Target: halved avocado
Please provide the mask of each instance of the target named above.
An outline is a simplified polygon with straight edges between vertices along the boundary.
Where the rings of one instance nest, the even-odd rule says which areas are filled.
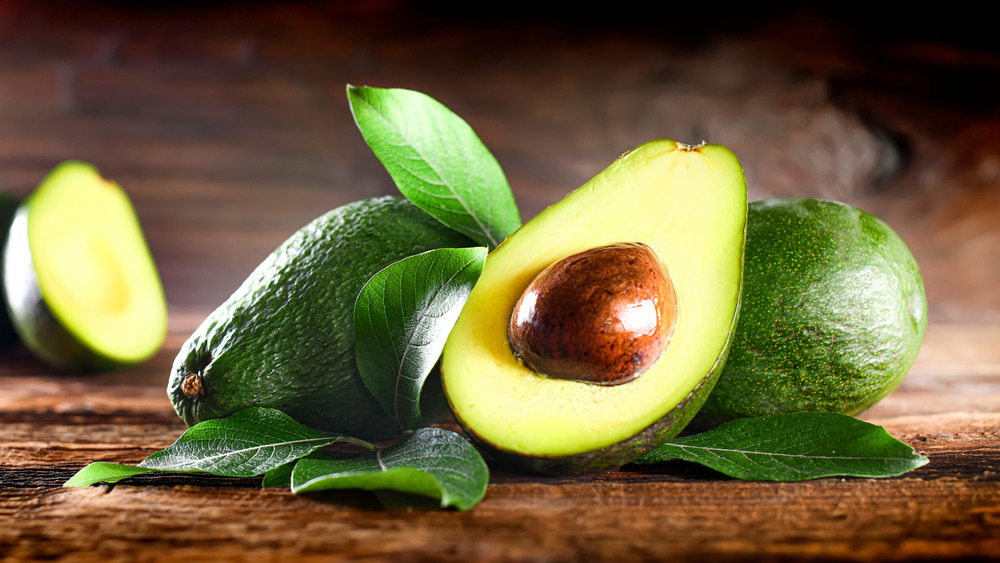
[[[159,349],[166,335],[167,309],[160,279],[131,203],[119,184],[103,179],[91,165],[70,160],[57,166],[19,208],[13,221],[5,250],[3,273],[5,298],[13,325],[24,344],[40,358],[60,368],[93,371],[119,369],[145,361]]]
[[[442,361],[442,381],[451,409],[462,428],[495,456],[518,467],[549,474],[569,474],[596,471],[624,464],[680,432],[706,399],[724,362],[739,312],[747,206],[746,184],[741,167],[730,151],[717,145],[688,146],[669,140],[650,141],[626,154],[601,173],[520,228],[488,257],[484,270],[445,346]],[[670,342],[653,366],[629,381],[614,386],[536,374],[515,356],[508,341],[508,327],[517,301],[538,274],[561,259],[598,247],[621,242],[646,244],[658,257],[672,282],[676,297],[676,321]]]

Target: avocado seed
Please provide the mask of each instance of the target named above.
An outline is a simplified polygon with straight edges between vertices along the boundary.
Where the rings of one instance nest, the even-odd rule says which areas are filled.
[[[550,265],[533,279],[515,305],[508,329],[508,339],[513,352],[531,371],[551,377],[604,385],[618,385],[635,379],[657,361],[669,343],[676,323],[677,299],[670,277],[654,251],[644,243],[631,242],[607,245],[569,256]]]

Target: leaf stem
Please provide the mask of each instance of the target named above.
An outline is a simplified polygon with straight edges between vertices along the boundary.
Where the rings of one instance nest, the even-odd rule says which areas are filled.
[[[343,436],[339,438],[338,437],[337,442],[342,443],[346,443],[358,446],[371,452],[376,452],[380,450],[380,448],[374,444],[370,442],[357,438],[347,436]]]

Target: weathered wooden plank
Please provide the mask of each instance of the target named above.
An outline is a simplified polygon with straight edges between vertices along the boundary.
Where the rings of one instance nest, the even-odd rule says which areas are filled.
[[[872,419],[929,456],[932,463],[898,480],[828,479],[798,484],[744,483],[722,478],[710,471],[679,463],[575,478],[552,479],[495,472],[486,500],[469,513],[387,512],[368,494],[350,492],[301,498],[284,491],[258,490],[256,479],[221,479],[204,476],[147,476],[112,487],[66,490],[58,487],[81,466],[96,460],[132,463],[171,442],[184,428],[162,404],[120,399],[122,409],[54,413],[43,408],[4,412],[0,455],[0,514],[13,522],[0,530],[0,546],[8,557],[29,559],[55,557],[159,560],[195,555],[216,560],[237,560],[250,557],[297,558],[343,553],[358,557],[424,560],[599,559],[745,559],[765,556],[774,560],[837,559],[864,561],[932,557],[980,557],[1000,554],[1000,414],[954,412]],[[123,387],[123,396],[144,397],[153,387]]]
[[[863,561],[934,557],[970,557],[996,555],[1000,546],[1000,499],[996,482],[905,479],[884,481],[831,479],[812,483],[747,483],[713,480],[559,483],[514,483],[493,485],[484,501],[471,512],[385,512],[366,494],[340,493],[300,499],[284,490],[262,490],[175,483],[167,486],[66,489],[4,489],[0,498],[13,523],[0,530],[0,543],[9,557],[35,558],[87,554],[94,556],[162,560],[194,554],[213,559],[235,559],[257,555],[281,557],[350,553],[352,557],[398,556],[422,560],[444,557],[481,560],[680,559],[773,557],[783,559],[832,558]]]
[[[1000,412],[942,412],[871,418],[930,457],[932,463],[900,479],[827,479],[806,483],[744,483],[723,478],[710,471],[681,463],[574,478],[554,479],[494,472],[487,498],[469,513],[385,511],[369,493],[348,492],[300,498],[281,490],[258,490],[258,480],[166,475],[146,476],[116,486],[69,490],[59,486],[80,467],[95,460],[132,463],[172,442],[185,428],[171,411],[161,389],[148,374],[129,375],[100,375],[94,380],[52,376],[5,376],[7,388],[23,390],[0,410],[0,517],[8,523],[0,529],[0,553],[11,559],[65,558],[69,560],[159,560],[193,557],[217,560],[321,558],[342,552],[356,558],[415,560],[543,560],[615,559],[644,560],[767,559],[778,560],[839,559],[860,561],[997,556],[1000,552]],[[968,394],[971,385],[997,385],[994,377],[919,374],[913,379],[933,388],[919,403],[932,410]],[[884,403],[905,402],[914,389],[905,386]],[[83,394],[102,398],[89,403],[67,398]],[[183,337],[175,331],[168,346],[173,349]],[[197,323],[194,315],[178,324]],[[14,377],[24,385],[10,385]]]

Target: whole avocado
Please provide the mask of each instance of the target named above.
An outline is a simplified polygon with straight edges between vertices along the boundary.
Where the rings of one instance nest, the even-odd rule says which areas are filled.
[[[799,411],[827,411],[855,415],[869,408],[895,390],[910,368],[923,341],[927,320],[927,303],[918,265],[902,239],[882,220],[844,203],[811,199],[770,199],[749,204],[742,308],[733,344],[719,380],[691,427],[707,428],[732,419]]]
[[[227,416],[251,405],[280,409],[300,422],[316,428],[366,439],[390,438],[402,431],[398,423],[384,410],[363,384],[355,363],[353,317],[354,302],[366,282],[382,268],[402,258],[434,248],[473,246],[470,240],[448,228],[411,203],[399,197],[387,196],[354,202],[335,209],[306,225],[275,250],[249,277],[234,294],[202,323],[180,350],[171,373],[168,392],[175,409],[188,424]]]

